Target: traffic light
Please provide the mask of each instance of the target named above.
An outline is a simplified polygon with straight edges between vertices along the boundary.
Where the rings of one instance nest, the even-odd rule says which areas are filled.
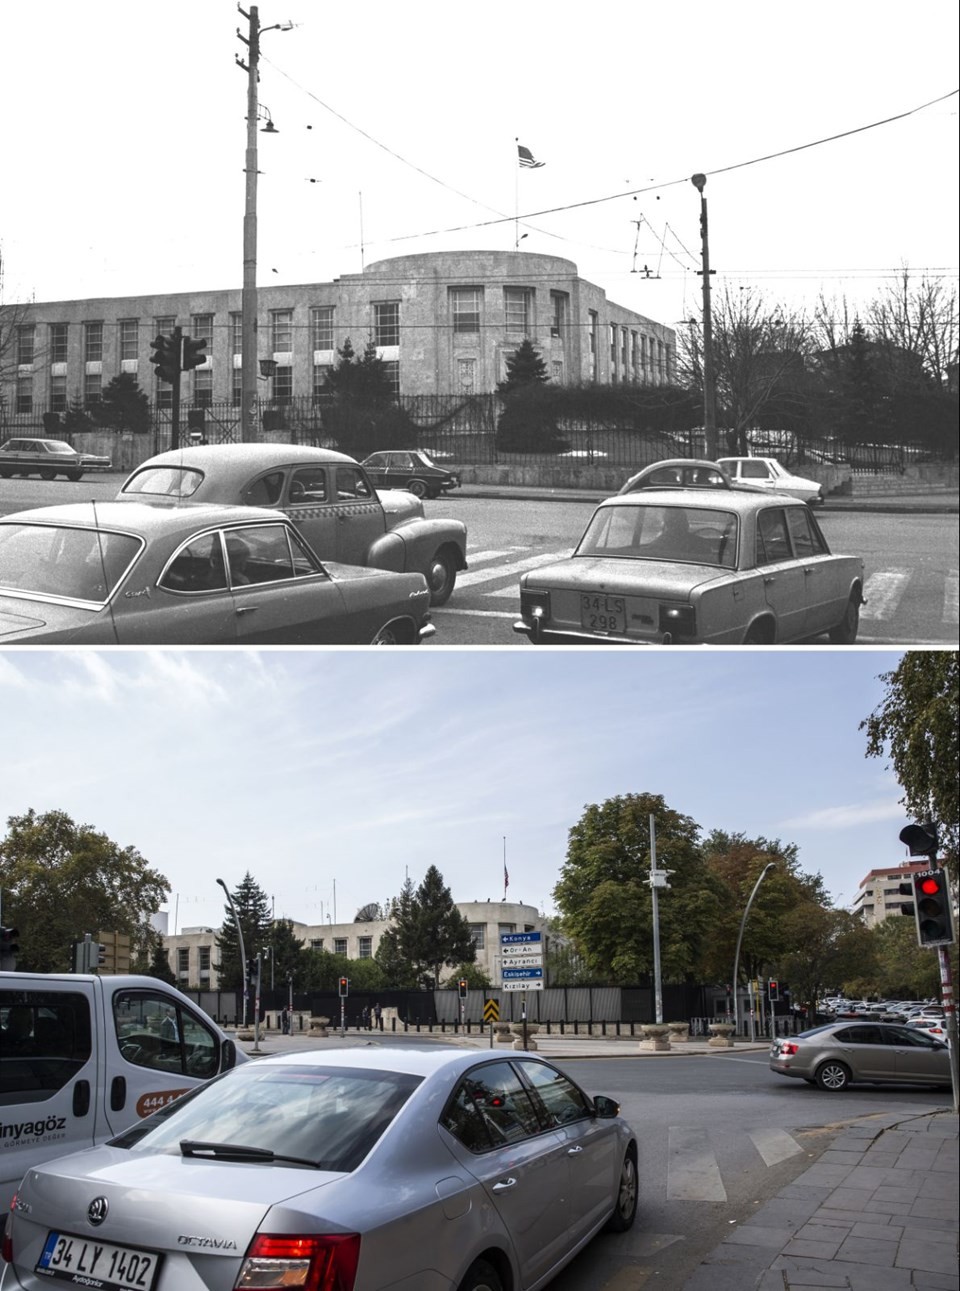
[[[939,845],[938,834],[935,826],[928,821],[923,824],[909,824],[900,831],[899,838],[908,848],[910,855],[915,856],[928,856],[932,859],[936,857]]]
[[[916,912],[914,903],[912,899],[914,895],[914,887],[913,883],[900,883],[898,886],[899,895],[911,898],[911,900],[902,902],[900,906],[900,913],[905,916],[914,917]]]
[[[462,1000],[466,1000],[468,995],[468,983],[467,979],[460,978],[458,982],[458,988],[459,998]]]
[[[97,951],[97,965],[99,968],[110,967],[108,960],[108,946],[103,943],[97,943],[96,947]]]
[[[16,959],[19,952],[18,933],[14,927],[0,927],[0,970],[7,971],[15,971],[16,965]]]
[[[347,998],[349,993],[349,981],[347,977],[341,976],[338,983],[338,993],[340,998]]]
[[[207,343],[206,339],[195,339],[184,336],[183,341],[181,367],[181,371],[188,371],[203,365],[208,356],[204,353]]]
[[[946,873],[940,868],[913,875],[917,937],[920,946],[939,946],[951,944],[954,940],[954,934],[949,890]]]
[[[768,980],[768,997],[771,1002],[779,1001],[779,982],[772,978]]]
[[[180,371],[180,359],[181,339],[176,332],[168,337],[160,333],[151,343],[152,352],[150,361],[155,365],[157,378],[173,385],[177,381]]]

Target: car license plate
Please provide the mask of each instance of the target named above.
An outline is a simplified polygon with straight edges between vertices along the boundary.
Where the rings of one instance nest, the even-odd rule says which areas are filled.
[[[581,622],[584,629],[604,633],[622,633],[626,632],[625,601],[623,597],[594,594],[581,594]]]
[[[37,1274],[65,1280],[79,1286],[99,1288],[103,1291],[152,1291],[162,1257],[157,1253],[51,1230],[35,1270]]]

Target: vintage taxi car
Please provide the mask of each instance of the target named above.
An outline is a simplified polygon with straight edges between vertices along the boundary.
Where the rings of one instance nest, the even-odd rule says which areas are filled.
[[[825,490],[820,482],[792,474],[775,458],[746,456],[718,458],[718,464],[728,475],[735,485],[747,485],[767,491],[796,497],[811,506],[821,506],[825,499]]]
[[[449,468],[438,464],[425,449],[376,452],[365,458],[361,463],[376,488],[397,488],[407,490],[418,497],[438,498],[441,494],[460,487],[460,475]]]
[[[786,496],[690,489],[639,492],[611,497],[598,506],[571,558],[520,576],[521,617],[513,629],[536,643],[587,643],[766,644],[801,641],[826,633],[835,643],[852,644],[857,635],[864,577],[860,557],[833,555],[812,512],[806,505]]]
[[[289,520],[273,510],[205,504],[111,502],[44,507],[0,518],[0,644],[189,645],[326,645],[415,644],[435,634],[429,619],[429,593],[423,576],[321,562]]]
[[[14,438],[0,445],[0,477],[39,475],[46,480],[53,480],[58,474],[74,481],[80,480],[83,474],[92,470],[111,470],[112,466],[111,459],[90,454],[81,454],[65,441],[37,438]]]
[[[466,568],[466,526],[457,520],[425,517],[421,500],[406,491],[377,491],[362,466],[350,457],[331,450],[285,444],[247,443],[187,447],[151,457],[132,473],[117,496],[121,500],[174,499],[276,508],[286,514],[322,559],[400,572],[419,571],[427,580],[433,606],[443,605],[452,593],[458,571]]]

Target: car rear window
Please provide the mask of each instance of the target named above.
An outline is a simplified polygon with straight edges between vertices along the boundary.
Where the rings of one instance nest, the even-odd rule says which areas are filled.
[[[204,475],[200,471],[182,466],[171,465],[147,467],[138,472],[127,481],[122,490],[122,494],[129,494],[186,498],[194,494],[202,481]]]
[[[266,1149],[278,1154],[308,1159],[320,1169],[338,1172],[352,1171],[361,1163],[423,1079],[403,1072],[302,1065],[267,1066],[252,1063],[236,1069],[188,1094],[112,1141],[112,1145],[137,1151],[156,1151],[179,1154],[182,1139]]]
[[[140,550],[141,541],[133,535],[89,529],[9,522],[0,524],[0,587],[10,590],[65,597],[92,602],[104,602],[123,577]]]
[[[738,518],[735,513],[704,507],[651,505],[603,506],[596,511],[575,554],[579,556],[594,556],[715,565],[728,568],[735,567],[738,536]]]

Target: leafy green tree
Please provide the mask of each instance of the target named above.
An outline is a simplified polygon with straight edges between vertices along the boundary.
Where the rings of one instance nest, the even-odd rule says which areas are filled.
[[[939,996],[940,981],[938,956],[917,944],[914,918],[891,915],[877,923],[870,931],[875,972],[869,984],[869,992],[885,999],[922,999]]]
[[[467,981],[469,989],[488,989],[492,987],[493,983],[483,968],[475,963],[457,965],[453,973],[445,984],[445,988],[453,990],[458,989],[459,982],[462,978]]]
[[[475,963],[476,951],[468,922],[458,911],[438,869],[430,865],[416,892],[408,878],[392,909],[393,927],[383,936],[376,958],[385,972],[385,985],[400,986],[408,983],[427,989],[438,989],[442,968]]]
[[[140,434],[148,432],[151,427],[150,409],[148,397],[140,387],[136,377],[131,373],[121,373],[110,380],[102,392],[101,399],[95,410],[97,423],[118,431],[127,430]]]
[[[904,795],[901,800],[908,816],[919,822],[930,820],[938,829],[942,851],[955,861],[957,853],[960,804],[960,763],[958,759],[958,653],[954,651],[906,652],[895,670],[879,676],[887,691],[874,712],[859,725],[867,733],[867,757],[888,757]]]
[[[496,443],[499,450],[518,452],[558,452],[562,446],[552,402],[545,394],[544,388],[549,380],[545,363],[529,338],[525,338],[518,348],[506,361],[507,378],[497,388],[504,406],[497,423]]]
[[[705,867],[698,839],[699,827],[693,820],[668,808],[662,796],[644,793],[619,796],[586,808],[579,822],[570,830],[567,856],[554,892],[565,934],[572,939],[588,970],[611,984],[633,984],[652,974],[654,968],[649,826],[650,815],[655,817],[658,867],[670,869],[669,888],[658,894],[662,978],[666,981],[694,981],[700,970],[700,947],[715,916],[719,888]]]
[[[849,979],[858,973],[872,974],[874,970],[873,944],[870,932],[859,917],[846,911],[830,909],[807,901],[785,916],[782,934],[782,950],[775,962],[781,979],[789,984],[793,1005],[806,1007],[811,1018],[818,998],[831,986]]]
[[[251,961],[263,947],[270,944],[271,924],[269,901],[267,896],[248,871],[239,885],[231,894],[243,936],[244,950]],[[215,939],[221,960],[215,966],[219,974],[221,988],[227,990],[243,990],[245,976],[240,960],[240,953],[235,919],[228,903],[224,905],[224,920],[219,934]]]
[[[71,944],[88,932],[113,931],[129,934],[134,958],[149,944],[152,931],[149,920],[169,894],[170,886],[163,875],[150,867],[134,846],[122,847],[88,824],[76,824],[65,812],[54,810],[39,814],[31,809],[25,815],[8,817],[6,837],[0,843],[0,886],[3,890],[4,921],[19,928],[19,968],[36,972],[66,972],[71,966]]]

